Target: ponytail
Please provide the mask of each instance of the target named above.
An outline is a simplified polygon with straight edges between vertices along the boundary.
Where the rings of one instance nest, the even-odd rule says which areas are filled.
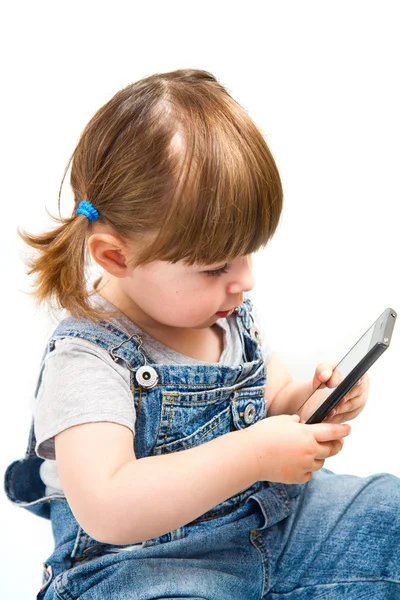
[[[51,299],[55,300],[58,307],[66,309],[71,315],[77,318],[85,317],[91,319],[96,319],[104,317],[104,313],[96,310],[90,305],[86,281],[86,272],[85,267],[87,260],[86,240],[90,224],[87,218],[82,214],[77,214],[67,219],[52,218],[61,225],[52,230],[38,235],[32,235],[20,230],[17,231],[24,242],[40,253],[28,261],[29,273],[37,276],[33,293],[39,303]]]

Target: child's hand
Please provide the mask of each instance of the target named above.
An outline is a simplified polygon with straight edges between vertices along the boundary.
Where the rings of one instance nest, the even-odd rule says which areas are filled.
[[[356,417],[362,411],[366,404],[369,392],[370,382],[368,373],[366,373],[346,395],[324,420],[324,422],[337,423],[343,423]],[[326,384],[321,387],[335,388],[341,382],[342,377],[338,369],[334,369],[332,365],[324,363],[317,366],[313,380],[313,389],[317,388],[322,383]]]
[[[259,480],[264,480],[285,483],[304,483],[310,480],[313,472],[322,468],[326,458],[336,455],[343,447],[343,438],[351,432],[350,426],[342,424],[322,423],[310,425],[299,423],[299,415],[280,415],[260,420],[245,431],[254,445],[254,452],[258,465]]]

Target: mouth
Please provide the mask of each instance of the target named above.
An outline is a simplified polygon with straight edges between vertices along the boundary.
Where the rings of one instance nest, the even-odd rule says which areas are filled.
[[[231,309],[226,311],[220,311],[215,314],[220,318],[226,318],[232,314],[234,310],[234,308]]]

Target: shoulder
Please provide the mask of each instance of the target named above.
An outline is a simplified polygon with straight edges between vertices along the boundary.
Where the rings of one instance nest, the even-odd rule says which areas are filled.
[[[48,355],[52,357],[56,356],[66,358],[72,358],[77,357],[85,359],[87,357],[95,357],[105,362],[113,362],[109,353],[106,349],[91,341],[84,338],[74,337],[61,337],[59,338],[52,338],[53,343],[52,343],[50,351]]]
[[[115,381],[120,380],[126,386],[130,387],[130,372],[125,363],[121,361],[115,362],[112,358],[108,350],[88,340],[74,337],[66,337],[54,340],[44,359],[42,376],[39,386],[43,381],[49,386],[59,389],[63,387],[75,387],[90,383],[95,389],[111,380]]]

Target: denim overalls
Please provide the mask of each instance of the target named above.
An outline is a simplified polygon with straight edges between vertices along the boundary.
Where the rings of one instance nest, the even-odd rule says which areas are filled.
[[[5,488],[10,500],[43,517],[51,519],[55,544],[55,550],[44,565],[42,588],[37,600],[153,600],[161,598],[185,598],[209,600],[257,600],[267,596],[273,600],[291,597],[295,600],[353,598],[400,598],[400,533],[397,520],[400,507],[400,485],[395,477],[384,475],[363,479],[351,476],[336,476],[325,470],[319,471],[307,485],[258,482],[218,505],[192,522],[159,537],[131,545],[121,546],[101,543],[89,536],[77,523],[64,496],[47,496],[38,470],[43,460],[35,455],[35,434],[32,426],[26,457],[11,464],[6,473]],[[137,416],[134,443],[136,458],[188,449],[236,429],[247,427],[266,417],[265,387],[266,374],[258,336],[251,314],[251,301],[247,299],[235,312],[246,358],[239,367],[231,367],[218,364],[180,365],[155,364],[137,336],[129,336],[109,322],[97,323],[67,319],[61,322],[49,341],[45,354],[52,351],[56,340],[69,336],[81,337],[105,348],[115,360],[123,361],[131,371],[131,388]],[[376,519],[377,492],[380,496],[381,520]]]

